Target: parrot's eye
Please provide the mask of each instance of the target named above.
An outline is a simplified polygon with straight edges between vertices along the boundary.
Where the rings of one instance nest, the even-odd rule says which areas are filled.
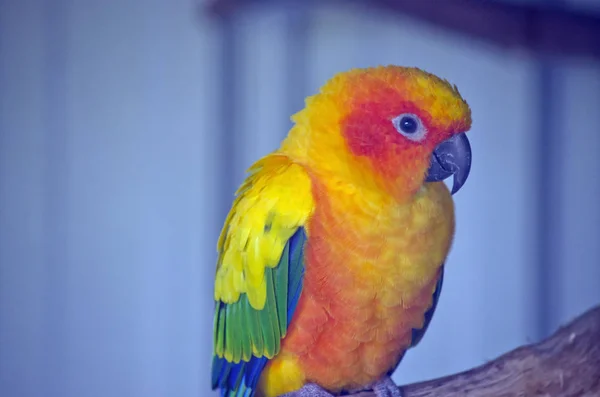
[[[396,117],[392,120],[393,125],[398,132],[407,138],[414,141],[420,141],[425,138],[426,130],[424,126],[419,117],[414,114],[403,114]]]

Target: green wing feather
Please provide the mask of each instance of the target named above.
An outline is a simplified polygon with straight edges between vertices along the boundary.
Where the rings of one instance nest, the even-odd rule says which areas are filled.
[[[215,310],[214,327],[215,355],[213,361],[212,378],[213,388],[221,388],[223,396],[230,397],[244,396],[249,397],[253,395],[256,383],[266,362],[280,351],[282,339],[287,335],[288,327],[301,294],[304,266],[304,257],[303,252],[306,239],[306,235],[303,228],[299,228],[287,242],[278,265],[273,268],[264,269],[267,286],[267,298],[263,310],[256,310],[251,306],[246,295],[242,294],[237,302],[228,304],[218,301]]]
[[[303,167],[293,163],[285,155],[273,154],[258,161],[250,170],[250,174],[238,190],[236,198],[225,222],[218,244],[219,255],[215,277],[214,352],[212,375],[213,388],[220,388],[222,397],[251,397],[261,372],[268,361],[279,353],[301,293],[304,267],[304,245],[307,239],[304,227],[314,209],[311,180]]]

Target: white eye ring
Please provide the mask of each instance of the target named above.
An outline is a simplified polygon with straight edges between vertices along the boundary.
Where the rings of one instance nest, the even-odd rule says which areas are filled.
[[[412,113],[405,113],[396,117],[391,120],[393,124],[395,129],[402,135],[408,139],[412,141],[419,142],[423,140],[427,134],[427,130],[421,120],[418,116]]]

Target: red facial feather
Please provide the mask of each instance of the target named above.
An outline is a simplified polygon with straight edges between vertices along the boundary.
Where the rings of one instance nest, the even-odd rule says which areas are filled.
[[[356,102],[352,107],[352,111],[342,122],[342,132],[348,145],[349,150],[355,155],[369,158],[375,169],[385,178],[396,178],[403,167],[405,171],[409,165],[419,163],[414,161],[419,159],[424,151],[431,149],[432,144],[437,141],[438,130],[432,125],[430,115],[411,102],[402,99],[398,92],[391,89],[384,89],[377,97],[377,101],[370,101]],[[392,118],[404,113],[414,113],[421,119],[428,131],[427,135],[423,141],[415,142],[401,135],[393,126]]]

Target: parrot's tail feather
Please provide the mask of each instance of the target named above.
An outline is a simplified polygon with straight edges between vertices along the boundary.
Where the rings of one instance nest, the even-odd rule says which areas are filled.
[[[242,361],[236,364],[229,363],[226,359],[215,356],[213,359],[213,370],[212,385],[213,389],[221,388],[221,397],[253,397],[255,388],[261,373],[268,360],[266,357],[259,357],[252,356],[249,362]]]
[[[260,375],[268,360],[266,357],[257,358],[253,357],[247,365],[247,373],[246,377],[248,385],[255,387],[258,382]]]
[[[221,397],[253,397],[255,392],[254,393],[254,389],[242,385],[236,390],[230,390],[222,389],[221,392]]]

